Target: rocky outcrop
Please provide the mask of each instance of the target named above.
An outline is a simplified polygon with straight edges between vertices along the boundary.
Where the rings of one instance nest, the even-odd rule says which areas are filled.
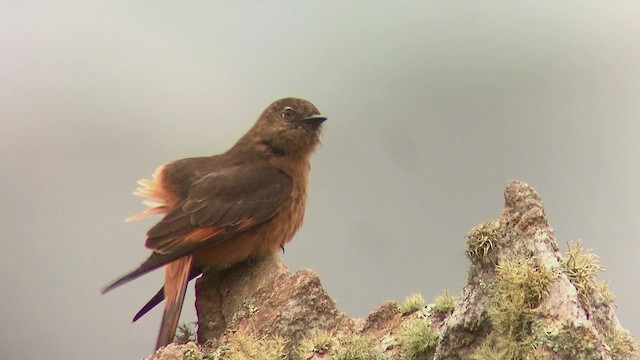
[[[504,209],[499,219],[475,226],[467,236],[466,252],[470,262],[469,275],[459,296],[444,294],[427,306],[419,294],[408,297],[404,303],[384,302],[365,319],[352,319],[339,311],[334,302],[324,290],[317,275],[309,270],[302,270],[293,275],[274,257],[240,264],[222,273],[205,273],[196,286],[196,305],[199,319],[198,344],[171,345],[153,354],[152,359],[510,359],[638,359],[636,341],[620,324],[613,311],[613,297],[606,284],[598,280],[597,274],[602,268],[594,254],[584,250],[579,242],[572,243],[566,253],[561,253],[537,192],[525,183],[513,181],[506,188]]]

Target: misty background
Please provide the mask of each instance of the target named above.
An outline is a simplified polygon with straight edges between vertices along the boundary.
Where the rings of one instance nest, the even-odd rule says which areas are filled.
[[[365,316],[385,299],[401,300],[413,292],[421,292],[429,302],[446,288],[458,294],[466,278],[465,235],[474,225],[500,217],[505,184],[513,178],[527,182],[539,191],[561,247],[578,238],[599,256],[616,297],[616,312],[624,326],[640,336],[640,243],[640,2],[567,1],[481,2],[448,1],[256,2],[210,1],[174,2],[52,1],[48,2],[4,0],[0,4],[0,195],[2,201],[0,269],[0,358],[105,359],[135,359],[150,355],[162,314],[157,308],[132,326],[129,319],[159,289],[163,272],[157,271],[101,297],[100,288],[145,260],[144,234],[157,218],[131,223],[122,220],[144,209],[140,199],[131,195],[138,179],[148,177],[158,165],[180,158],[216,154],[229,148],[253,123],[261,111],[275,99],[291,95],[310,99],[330,119],[325,123],[323,144],[313,159],[306,223],[281,258],[290,269],[313,268],[341,310],[352,316]],[[190,286],[181,321],[195,321],[193,290]]]

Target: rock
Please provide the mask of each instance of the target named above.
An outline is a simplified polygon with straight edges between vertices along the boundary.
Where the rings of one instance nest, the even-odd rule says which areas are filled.
[[[586,359],[638,359],[637,342],[621,326],[613,310],[613,296],[596,275],[602,268],[594,254],[583,250],[580,243],[573,243],[566,254],[561,254],[538,193],[524,182],[511,181],[505,190],[505,207],[499,220],[475,226],[467,236],[467,255],[470,261],[469,275],[461,293],[454,300],[447,294],[436,299],[436,304],[424,306],[424,300],[414,295],[401,307],[394,302],[384,302],[365,319],[351,319],[338,310],[335,303],[324,290],[317,275],[312,270],[302,270],[292,275],[276,256],[239,264],[221,273],[206,273],[196,283],[196,305],[199,319],[198,340],[202,348],[192,343],[161,348],[151,359],[267,359]]]

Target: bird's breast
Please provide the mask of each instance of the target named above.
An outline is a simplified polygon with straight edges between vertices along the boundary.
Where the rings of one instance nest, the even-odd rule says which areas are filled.
[[[269,254],[277,252],[292,239],[303,223],[306,203],[306,183],[304,184],[294,184],[291,195],[282,205],[279,211],[269,220],[219,243],[214,244],[195,253],[195,265],[202,268],[210,268],[222,270],[247,259],[265,256]]]

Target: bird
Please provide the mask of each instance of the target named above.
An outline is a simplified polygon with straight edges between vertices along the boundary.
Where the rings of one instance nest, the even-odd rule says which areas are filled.
[[[158,167],[150,179],[141,179],[135,195],[145,198],[143,203],[149,208],[125,220],[132,221],[155,215],[162,215],[161,220],[146,233],[145,246],[153,252],[139,267],[119,278],[103,289],[103,294],[154,270],[164,266],[164,285],[133,318],[134,322],[164,300],[166,300],[156,345],[157,349],[172,343],[180,315],[188,282],[207,271],[221,271],[243,261],[278,253],[290,241],[303,223],[306,203],[311,156],[320,142],[322,126],[326,119],[310,101],[297,98],[283,98],[272,103],[262,112],[253,126],[227,151],[218,155],[181,159]]]

